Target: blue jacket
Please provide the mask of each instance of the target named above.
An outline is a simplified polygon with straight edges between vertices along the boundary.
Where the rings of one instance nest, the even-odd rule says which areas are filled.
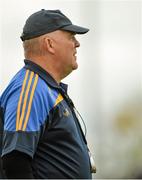
[[[59,86],[56,82],[46,71],[36,64],[28,60],[25,60],[25,65],[13,78],[3,93],[0,100],[0,105],[3,111],[4,119],[4,125],[2,151],[2,156],[9,153],[14,150],[18,150],[27,154],[32,158],[32,165],[33,173],[35,178],[46,178],[62,179],[66,178],[77,179],[91,179],[90,165],[87,144],[74,110],[74,106],[67,93],[67,86],[61,82]]]

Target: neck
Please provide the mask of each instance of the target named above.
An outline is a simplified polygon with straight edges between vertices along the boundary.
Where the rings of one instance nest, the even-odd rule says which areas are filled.
[[[48,58],[48,59],[44,57],[33,57],[31,58],[26,58],[29,60],[37,64],[50,74],[58,84],[60,83],[62,79],[59,73],[60,72],[56,70],[56,68],[55,64],[52,59]]]

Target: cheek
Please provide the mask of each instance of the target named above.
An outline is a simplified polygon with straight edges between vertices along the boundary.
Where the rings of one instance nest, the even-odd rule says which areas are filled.
[[[72,47],[67,47],[66,49],[65,47],[63,51],[64,57],[69,59],[74,57],[74,56],[73,52]]]
[[[70,62],[72,58],[72,61],[74,57],[75,59],[74,53],[75,49],[74,51],[74,45],[71,43],[65,43],[65,44],[60,46],[59,53],[60,57],[62,57],[62,60],[65,61],[65,62],[70,60]]]

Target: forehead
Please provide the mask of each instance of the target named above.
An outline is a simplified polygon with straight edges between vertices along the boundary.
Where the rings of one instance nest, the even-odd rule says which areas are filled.
[[[58,30],[63,34],[68,35],[76,35],[76,33],[74,32],[62,30]]]
[[[57,40],[58,38],[58,40],[62,39],[66,38],[64,39],[69,38],[70,38],[70,37],[75,35],[75,33],[73,32],[62,30],[57,30],[53,32],[47,34],[49,37],[54,38]]]

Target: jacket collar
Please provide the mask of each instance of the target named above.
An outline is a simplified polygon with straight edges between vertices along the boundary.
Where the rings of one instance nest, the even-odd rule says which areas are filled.
[[[49,86],[57,89],[65,91],[67,94],[67,91],[68,85],[63,83],[58,84],[52,76],[40,66],[37,64],[29,60],[25,59],[24,61],[25,65],[24,67],[27,69],[28,69],[38,74]]]

